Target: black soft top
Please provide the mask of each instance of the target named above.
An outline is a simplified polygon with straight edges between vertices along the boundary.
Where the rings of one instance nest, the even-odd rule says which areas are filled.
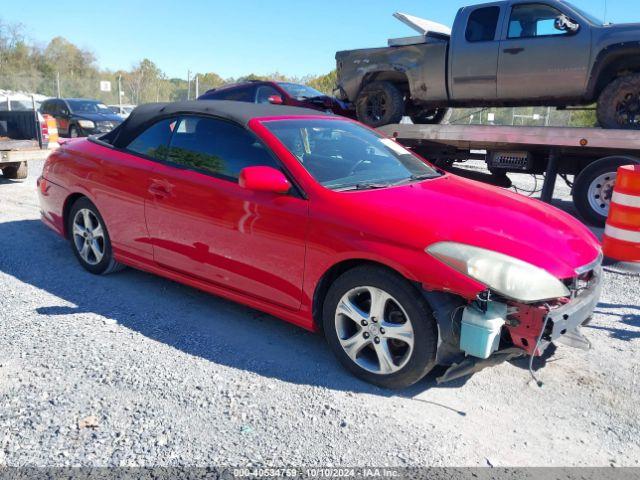
[[[176,115],[193,114],[208,115],[225,119],[246,126],[251,119],[264,117],[279,116],[299,116],[312,115],[321,116],[325,115],[329,116],[333,115],[316,110],[304,108],[267,104],[257,104],[246,102],[215,100],[199,100],[169,103],[156,103],[144,104],[136,107],[122,124],[115,129],[100,138],[100,140],[121,148],[126,146],[151,124],[160,119]]]

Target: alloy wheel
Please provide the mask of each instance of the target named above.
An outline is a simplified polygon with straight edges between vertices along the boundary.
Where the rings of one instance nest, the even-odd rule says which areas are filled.
[[[619,124],[625,126],[637,128],[640,122],[640,93],[634,92],[628,92],[620,102],[616,105],[616,116]]]
[[[367,116],[372,120],[377,122],[383,119],[386,114],[387,110],[386,102],[387,104],[386,95],[382,92],[376,92],[368,95],[367,99],[366,108]]]
[[[598,176],[590,183],[587,194],[590,207],[600,215],[607,217],[609,212],[610,204],[617,175],[616,172],[608,172]]]
[[[105,239],[104,230],[97,216],[89,209],[83,208],[78,211],[73,219],[72,232],[74,245],[82,259],[90,265],[96,265],[102,261],[105,253]]]
[[[368,286],[363,286],[352,289],[343,295],[337,306],[335,314],[335,326],[340,344],[350,359],[363,369],[376,374],[385,375],[392,374],[402,369],[410,359],[414,346],[414,330],[410,319],[402,305],[387,292],[379,288]]]

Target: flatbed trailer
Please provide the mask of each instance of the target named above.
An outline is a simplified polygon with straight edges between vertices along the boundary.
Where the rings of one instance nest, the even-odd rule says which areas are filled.
[[[490,126],[464,125],[432,125],[392,124],[378,128],[383,134],[393,138],[443,169],[465,176],[508,188],[511,184],[507,173],[545,174],[540,198],[547,203],[552,201],[557,177],[561,176],[571,187],[576,210],[585,221],[596,226],[603,226],[607,216],[618,166],[630,164],[640,164],[640,131],[628,130],[608,130],[597,128]],[[472,159],[485,161],[490,174],[484,174],[456,168],[455,163]],[[571,182],[568,176],[575,176]]]
[[[49,131],[45,120],[36,109],[34,102],[32,110],[12,110],[0,111],[0,170],[5,178],[16,180],[28,178],[28,162],[47,158],[49,151]]]

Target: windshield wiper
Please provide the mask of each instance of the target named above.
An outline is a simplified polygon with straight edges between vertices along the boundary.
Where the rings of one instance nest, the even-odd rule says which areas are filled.
[[[392,184],[388,182],[368,182],[366,183],[360,183],[353,185],[346,186],[341,188],[334,189],[338,191],[357,190],[361,190],[376,189],[385,188],[391,186]]]
[[[415,181],[437,178],[439,175],[431,173],[424,173],[422,174],[414,174],[409,177],[410,180],[414,180]]]

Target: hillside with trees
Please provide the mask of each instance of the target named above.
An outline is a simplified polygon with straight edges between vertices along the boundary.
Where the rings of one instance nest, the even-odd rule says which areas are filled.
[[[39,46],[28,40],[21,25],[3,22],[0,18],[0,89],[56,96],[59,92],[62,97],[84,97],[97,98],[107,103],[117,103],[117,85],[120,78],[123,95],[122,102],[135,104],[158,101],[176,101],[194,97],[196,93],[196,74],[199,92],[226,84],[251,79],[270,79],[306,83],[326,93],[332,93],[336,76],[335,71],[323,76],[287,77],[277,72],[266,75],[251,74],[238,78],[223,78],[215,72],[193,73],[190,79],[170,78],[150,59],[144,58],[127,70],[112,71],[100,68],[93,53],[79,47],[62,37],[55,37],[46,46]],[[100,92],[100,81],[111,81],[111,92]]]

